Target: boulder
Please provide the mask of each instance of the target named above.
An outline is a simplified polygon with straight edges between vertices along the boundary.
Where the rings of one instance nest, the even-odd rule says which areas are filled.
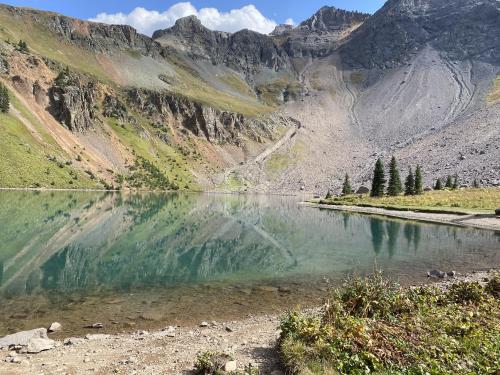
[[[62,325],[60,323],[56,322],[55,322],[51,324],[48,330],[48,332],[57,332],[62,330]]]
[[[27,353],[35,354],[44,351],[52,349],[55,347],[55,341],[47,338],[33,338],[29,340],[26,350]]]
[[[445,272],[438,270],[433,270],[428,272],[427,273],[427,277],[432,278],[444,278],[447,276],[446,272]]]
[[[224,366],[224,371],[228,373],[232,373],[236,371],[237,369],[237,362],[235,361],[228,361]]]
[[[500,208],[497,208],[495,211],[495,215],[499,217],[500,217]]]
[[[356,192],[356,194],[366,194],[370,193],[370,189],[364,186],[361,186]]]
[[[47,332],[46,328],[39,328],[33,330],[20,332],[0,338],[0,349],[5,348],[12,346],[27,346],[31,339],[35,338],[40,339],[48,339]]]

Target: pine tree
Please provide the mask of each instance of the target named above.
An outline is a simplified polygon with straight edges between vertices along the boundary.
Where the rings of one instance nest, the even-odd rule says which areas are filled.
[[[437,190],[442,190],[443,188],[442,182],[440,178],[438,178],[435,185],[434,189]]]
[[[10,106],[10,101],[8,91],[6,87],[2,84],[0,82],[0,112],[5,113],[9,112]]]
[[[422,171],[420,165],[417,165],[417,167],[415,173],[415,179],[414,194],[417,195],[422,195],[423,193],[423,180]]]
[[[451,189],[453,186],[453,181],[451,176],[448,176],[445,184],[445,188]]]
[[[349,176],[346,172],[344,183],[343,182],[342,194],[343,196],[350,195],[353,193],[352,188],[350,182]]]
[[[473,184],[473,188],[474,188],[476,189],[480,187],[479,184],[478,180],[476,179],[474,179]]]
[[[331,191],[329,189],[325,197],[325,199],[331,199],[332,197]]]
[[[385,178],[384,167],[383,163],[381,159],[378,159],[375,166],[373,179],[372,182],[371,196],[374,197],[382,197],[384,194],[386,180]]]
[[[411,166],[409,169],[409,173],[406,179],[405,184],[405,195],[409,196],[410,195],[414,195],[415,193],[415,180]]]
[[[17,49],[21,52],[25,53],[29,52],[29,50],[26,42],[22,40],[21,39],[18,43]]]
[[[458,175],[459,174],[455,174],[453,180],[452,189],[454,190],[458,189],[459,182]]]
[[[390,172],[388,188],[387,192],[389,196],[398,196],[402,191],[402,185],[399,172],[397,166],[397,162],[395,157],[393,156],[391,160],[390,167]]]

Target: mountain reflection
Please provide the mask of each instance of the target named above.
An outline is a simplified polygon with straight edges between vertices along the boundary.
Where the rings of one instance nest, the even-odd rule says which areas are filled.
[[[489,232],[458,229],[451,231],[445,226],[425,225],[360,215],[317,210],[298,206],[296,199],[259,196],[229,196],[194,194],[146,194],[1,192],[0,200],[0,298],[49,291],[65,292],[108,289],[113,290],[128,290],[137,288],[199,283],[210,281],[233,283],[246,280],[317,278],[327,275],[341,275],[357,270],[371,270],[376,256],[378,266],[405,273],[410,264],[413,269],[425,270],[429,267],[469,260],[471,251],[480,248],[483,253],[481,261],[497,263],[498,238]]]

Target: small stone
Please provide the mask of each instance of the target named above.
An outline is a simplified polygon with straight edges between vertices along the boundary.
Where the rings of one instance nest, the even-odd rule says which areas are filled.
[[[96,323],[89,325],[83,327],[85,328],[100,329],[104,327],[103,323]]]
[[[71,338],[67,338],[63,341],[64,345],[76,345],[84,341],[84,339],[82,338],[69,337]]]
[[[284,375],[283,371],[279,370],[275,370],[271,372],[271,375]]]
[[[89,357],[85,357],[83,360],[84,363],[86,363],[90,362],[90,358]]]
[[[56,322],[55,322],[51,324],[48,330],[48,332],[57,332],[62,330],[62,325],[60,323]]]
[[[224,371],[229,373],[234,372],[237,370],[237,362],[235,361],[228,361],[224,366]]]
[[[52,349],[55,347],[55,341],[50,339],[38,338],[33,338],[28,342],[27,349],[27,353],[29,353],[33,354]]]
[[[292,292],[292,289],[288,287],[279,287],[278,291],[281,293],[287,293],[287,294]]]
[[[209,326],[208,322],[203,321],[202,323],[201,321],[200,327],[208,327]]]
[[[227,326],[226,325],[225,330],[228,332],[234,332],[234,331],[231,327]]]

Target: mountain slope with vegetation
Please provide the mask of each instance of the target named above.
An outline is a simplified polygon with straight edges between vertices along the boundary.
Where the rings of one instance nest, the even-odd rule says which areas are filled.
[[[12,111],[2,115],[3,149],[10,150],[1,158],[0,187],[131,189],[217,189],[289,192],[304,190],[315,193],[341,188],[345,174],[350,173],[354,191],[369,181],[372,163],[380,157],[386,162],[395,154],[404,169],[416,161],[422,166],[427,186],[442,173],[459,174],[465,186],[478,179],[483,186],[499,185],[497,161],[500,157],[498,79],[500,62],[499,29],[500,7],[494,0],[479,3],[473,0],[411,2],[392,0],[373,16],[325,6],[297,27],[279,26],[270,36],[244,30],[232,34],[209,30],[194,17],[180,18],[172,28],[156,31],[150,39],[128,26],[107,25],[83,21],[48,12],[0,5],[0,80],[8,89]]]

